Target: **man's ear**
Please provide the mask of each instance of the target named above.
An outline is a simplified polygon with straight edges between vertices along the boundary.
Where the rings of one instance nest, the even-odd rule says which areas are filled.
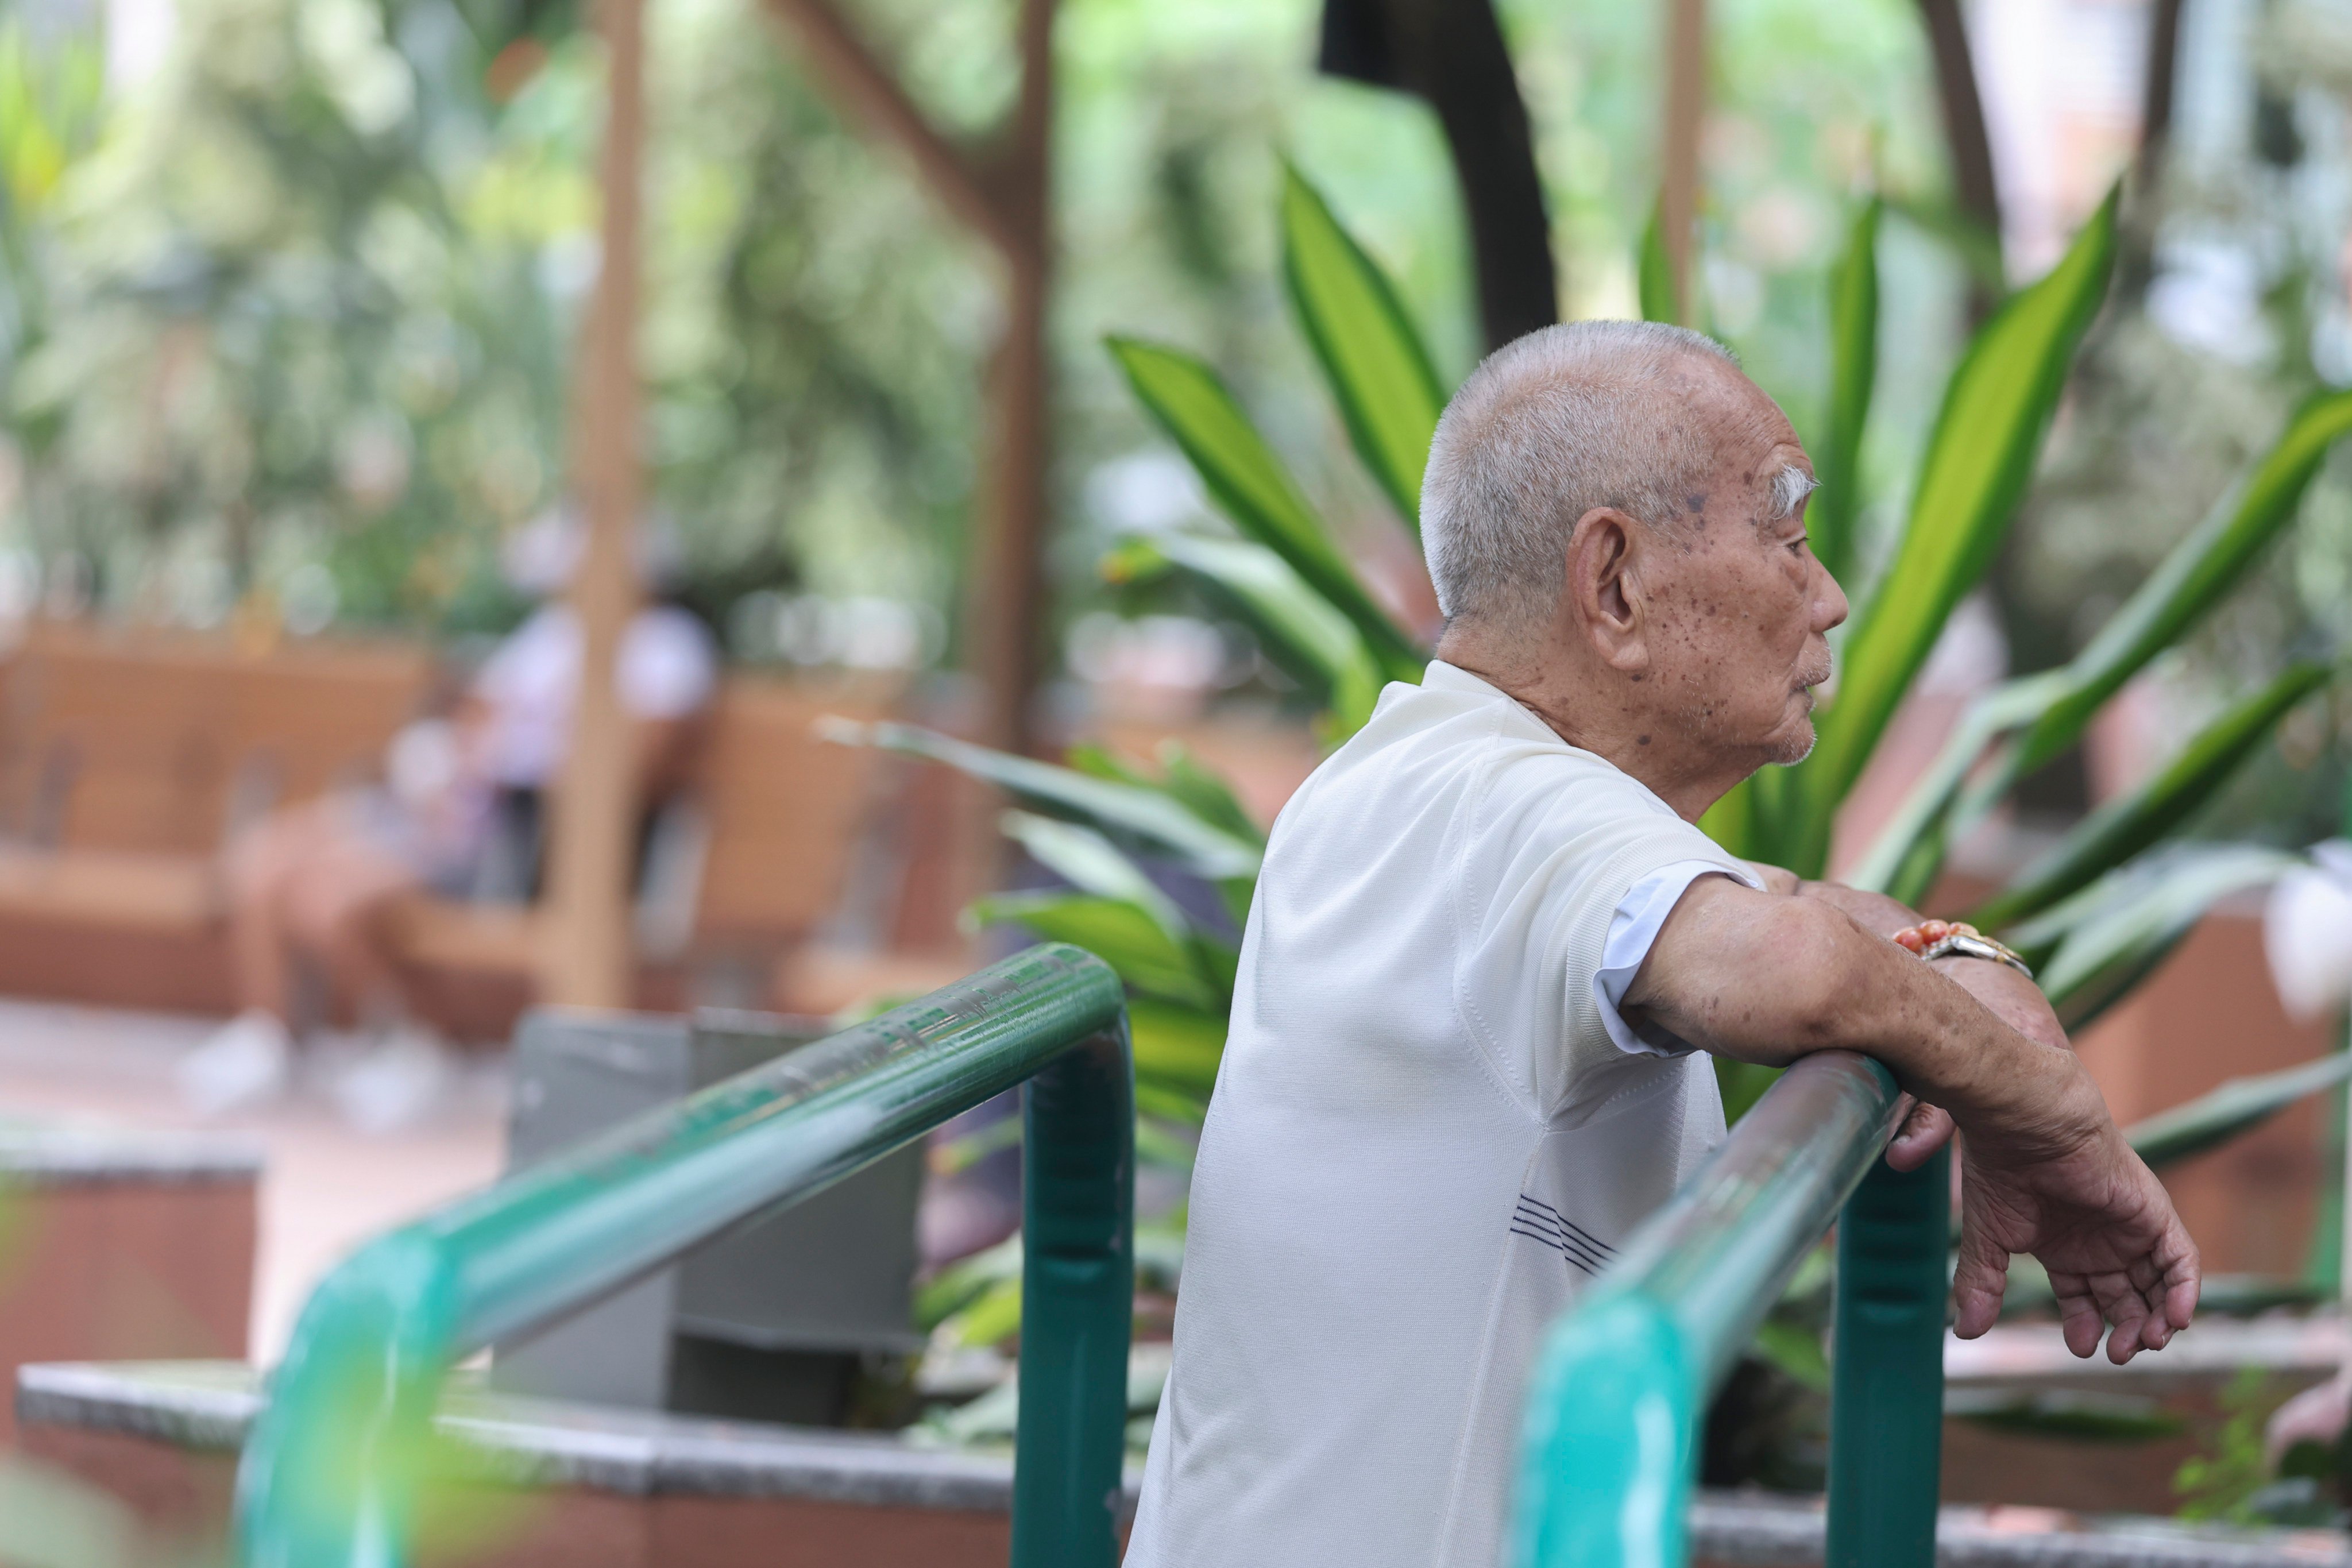
[[[1629,571],[1636,536],[1633,520],[1615,508],[1593,508],[1579,519],[1571,532],[1565,562],[1566,574],[1562,601],[1575,619],[1574,634],[1588,641],[1607,665],[1627,674],[1643,674],[1649,668],[1644,605]]]

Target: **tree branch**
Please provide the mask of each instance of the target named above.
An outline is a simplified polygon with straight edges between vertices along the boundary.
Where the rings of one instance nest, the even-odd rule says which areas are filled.
[[[1318,67],[1328,74],[1416,94],[1433,107],[1447,141],[1469,220],[1482,321],[1489,350],[1557,320],[1557,276],[1549,242],[1549,224],[1528,116],[1507,47],[1489,0],[1325,0]]]
[[[2151,163],[2161,156],[2162,148],[2169,134],[2174,108],[2182,0],[2157,0],[2150,9],[2148,42],[2142,100],[2141,154]]]
[[[939,131],[906,92],[902,85],[847,25],[830,0],[765,0],[768,9],[792,28],[807,52],[815,79],[845,113],[905,150],[931,192],[954,216],[1010,256],[1023,247],[1020,226],[1006,211],[971,156]]]
[[[1918,0],[1931,47],[1953,176],[1955,199],[1962,211],[1987,227],[1998,245],[2001,235],[2001,216],[1995,173],[1979,88],[1964,20],[1957,0]]]

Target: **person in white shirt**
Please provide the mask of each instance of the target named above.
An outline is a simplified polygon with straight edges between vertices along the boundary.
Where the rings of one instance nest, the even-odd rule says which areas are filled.
[[[178,1066],[183,1094],[196,1110],[216,1115],[278,1094],[289,1085],[296,1053],[296,972],[305,965],[358,1020],[376,1048],[338,1081],[336,1096],[350,1121],[371,1129],[396,1127],[429,1109],[443,1077],[438,1043],[408,1008],[396,927],[410,901],[422,894],[526,903],[537,896],[546,798],[567,753],[583,656],[579,624],[569,604],[550,597],[497,646],[467,684],[452,714],[423,717],[404,727],[387,747],[382,778],[273,811],[236,836],[223,858],[238,1014]],[[656,598],[636,609],[614,656],[613,682],[630,723],[638,789],[650,812],[681,785],[720,674],[717,643],[701,621],[682,607]],[[529,524],[509,542],[505,566],[514,586],[541,596],[561,591],[576,567],[582,539],[578,520],[559,510]]]
[[[1245,931],[1229,1039],[1197,1156],[1171,1373],[1154,1426],[1127,1568],[1489,1568],[1500,1559],[1523,1393],[1541,1331],[1724,1135],[1711,1054],[1775,1065],[1833,1047],[1874,1055],[1918,1099],[1887,1157],[1907,1170],[1964,1128],[1964,1237],[1955,1290],[1962,1335],[1990,1326],[2012,1251],[2048,1266],[2072,1350],[2125,1360],[2187,1325],[2198,1294],[2198,1255],[2158,1183],[2128,1149],[2031,981],[1994,961],[1923,961],[1887,938],[1918,918],[1895,903],[1731,858],[1694,826],[1703,811],[1759,766],[1801,760],[1845,599],[1804,540],[1811,465],[1786,417],[1709,339],[1658,324],[1591,322],[1547,329],[1498,350],[1463,385],[1439,424],[1423,489],[1423,535],[1446,627],[1423,684],[1389,686],[1370,722],[1319,767],[1276,822]]]

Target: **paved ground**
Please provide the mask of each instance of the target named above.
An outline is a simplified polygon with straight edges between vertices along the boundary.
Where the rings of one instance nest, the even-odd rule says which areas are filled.
[[[355,1243],[453,1194],[481,1185],[497,1175],[504,1154],[505,1076],[498,1061],[468,1058],[433,1111],[415,1125],[390,1133],[357,1132],[333,1109],[320,1084],[333,1062],[311,1068],[296,1092],[265,1108],[205,1121],[186,1108],[173,1079],[173,1064],[217,1027],[216,1020],[0,1000],[0,1116],[56,1116],[129,1127],[215,1128],[258,1143],[267,1151],[250,1352],[264,1363],[275,1361],[310,1286]]]

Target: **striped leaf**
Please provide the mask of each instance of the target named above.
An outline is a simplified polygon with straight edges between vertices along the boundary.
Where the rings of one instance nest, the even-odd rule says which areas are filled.
[[[1215,1006],[1219,998],[1202,979],[1183,944],[1171,938],[1159,921],[1129,901],[1060,891],[1003,893],[983,897],[970,907],[971,919],[982,926],[1018,923],[1046,940],[1070,942],[1101,957],[1134,991],[1195,1006]]]
[[[1274,551],[1357,628],[1389,678],[1417,680],[1426,658],[1370,596],[1336,547],[1289,474],[1212,369],[1196,357],[1169,347],[1114,337],[1107,343],[1143,404],[1192,462],[1211,495],[1244,533]]]
[[[2076,740],[2098,708],[2156,656],[2168,647],[2241,582],[2265,547],[2293,522],[2304,495],[2330,447],[2352,430],[2352,390],[2315,395],[2299,410],[2278,442],[2260,459],[2244,481],[2190,536],[2184,540],[2068,666],[2069,690],[2029,731],[2010,772],[2019,776],[2052,758]]]
[[[1092,826],[1113,840],[1164,855],[1213,880],[1255,877],[1264,848],[1204,820],[1161,790],[1088,775],[1076,770],[988,749],[915,726],[831,720],[821,724],[820,733],[841,743],[870,744],[908,756],[940,763],[1003,789],[1036,811]]]
[[[1181,569],[1247,623],[1269,658],[1308,689],[1309,697],[1330,712],[1326,739],[1338,740],[1354,732],[1369,717],[1383,682],[1381,670],[1359,631],[1276,552],[1254,542],[1185,532],[1172,532],[1123,543],[1105,563],[1105,574],[1115,581],[1146,580],[1170,568]]]
[[[1227,1035],[1227,1020],[1223,1008],[1213,1012],[1138,997],[1130,1000],[1129,1013],[1137,1079],[1205,1100],[1213,1088]]]
[[[1419,495],[1430,443],[1447,397],[1427,350],[1389,278],[1338,221],[1323,198],[1295,168],[1286,164],[1281,209],[1286,280],[1297,318],[1320,363],[1355,449],[1410,528],[1418,531]]]
[[[2069,1031],[2079,1030],[2125,996],[2162,963],[2215,902],[2234,893],[2268,885],[2302,858],[2261,846],[2233,845],[2170,845],[2110,874],[2090,887],[2002,934],[2038,968],[2037,981]]]
[[[1846,248],[1831,279],[1831,386],[1827,415],[1820,438],[1811,449],[1820,487],[1807,503],[1807,530],[1813,553],[1841,584],[1849,584],[1856,565],[1856,531],[1861,508],[1861,462],[1864,437],[1875,379],[1879,308],[1876,247],[1882,208],[1875,197],[1861,205],[1849,233]]]
[[[2311,1062],[2267,1074],[2231,1079],[2200,1098],[2141,1121],[2126,1131],[2126,1138],[2146,1163],[2155,1169],[2216,1147],[2264,1122],[2296,1101],[2342,1084],[2352,1072],[2352,1052],[2339,1051]]]
[[[1837,696],[1820,720],[1817,749],[1800,769],[1800,837],[1792,869],[1817,875],[1826,856],[1831,821],[1959,600],[1988,569],[2031,479],[2074,353],[2105,298],[2116,247],[2116,195],[2112,193],[2048,276],[2008,300],[1972,341],[1952,376],[1918,476],[1911,517],[1884,584],[1865,601],[1843,645]]]
[[[2087,817],[1971,917],[1980,925],[2007,926],[2058,902],[2158,842],[2206,804],[2257,748],[2284,716],[2331,678],[2326,666],[2305,663],[2294,666],[2262,690],[2234,705],[2200,731],[2172,763],[2137,790],[2106,804]]]

